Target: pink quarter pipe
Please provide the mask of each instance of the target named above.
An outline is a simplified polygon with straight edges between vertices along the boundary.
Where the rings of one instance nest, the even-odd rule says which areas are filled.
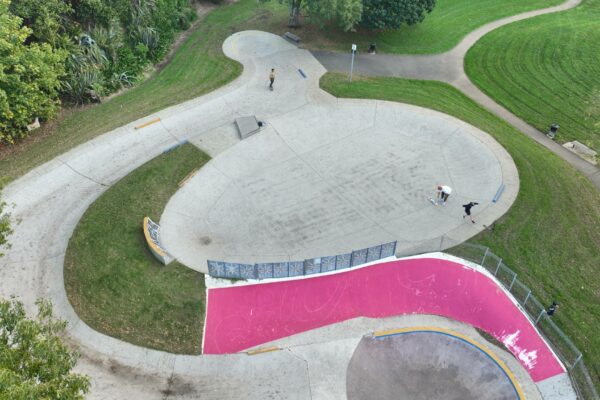
[[[236,352],[287,336],[358,317],[380,318],[405,314],[434,314],[464,322],[487,332],[503,343],[514,354],[536,382],[564,372],[564,368],[529,320],[492,278],[469,267],[440,258],[420,258],[392,261],[338,273],[277,282],[209,289],[203,354],[220,354]]]

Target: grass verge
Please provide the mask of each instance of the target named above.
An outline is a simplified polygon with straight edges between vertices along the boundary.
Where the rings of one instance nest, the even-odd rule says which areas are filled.
[[[149,251],[142,230],[142,220],[146,215],[158,221],[167,201],[178,189],[177,183],[191,171],[209,161],[209,156],[189,144],[152,160],[118,182],[93,203],[83,216],[70,240],[65,260],[64,278],[68,297],[79,317],[95,330],[137,345],[175,353],[200,354],[203,329],[205,296],[204,276],[175,262],[166,267],[159,263]]]
[[[274,0],[265,4],[258,3],[254,0],[241,0],[233,4],[221,6],[207,16],[181,46],[167,65],[149,80],[100,105],[65,110],[57,120],[45,126],[16,146],[0,149],[0,177],[15,178],[68,150],[101,134],[162,109],[182,102],[209,92],[229,82],[239,75],[242,69],[240,64],[225,57],[221,49],[222,42],[233,32],[249,29],[259,29],[281,34],[287,31],[287,7]],[[358,43],[363,51],[371,41],[377,42],[379,51],[402,53],[433,53],[447,50],[457,44],[462,37],[475,28],[498,18],[559,3],[563,0],[530,0],[526,2],[519,0],[478,0],[476,7],[471,0],[439,0],[435,10],[423,23],[412,27],[404,27],[397,31],[368,34],[362,32],[344,33],[335,28],[320,29],[313,25],[307,24],[297,32],[302,38],[304,44],[310,48],[348,50],[350,43]]]
[[[600,256],[600,205],[597,191],[587,179],[561,159],[495,116],[449,85],[440,82],[407,80],[395,78],[358,78],[351,84],[343,74],[326,74],[321,81],[321,87],[338,97],[378,99],[402,102],[430,108],[452,115],[477,127],[490,134],[509,151],[518,169],[521,185],[518,197],[509,212],[496,223],[493,231],[485,230],[471,241],[490,247],[493,252],[503,257],[505,263],[518,273],[519,279],[531,288],[538,298],[549,303],[556,298],[562,306],[553,319],[569,336],[581,350],[596,386],[600,384],[600,336],[597,332],[600,321],[600,278],[598,271]]]
[[[598,58],[598,44],[600,40],[600,1],[586,1],[581,5],[569,11],[546,15],[506,26],[487,34],[468,52],[465,62],[466,71],[472,81],[491,97],[515,114],[540,130],[545,132],[551,123],[556,122],[561,126],[557,140],[564,142],[576,139],[600,152],[600,65]]]

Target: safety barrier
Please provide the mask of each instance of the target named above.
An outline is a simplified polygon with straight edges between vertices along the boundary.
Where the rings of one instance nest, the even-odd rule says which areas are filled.
[[[244,264],[208,260],[208,270],[210,276],[231,279],[257,279],[282,278],[315,274],[350,268],[359,265],[394,256],[396,249],[396,241],[354,251],[347,253],[338,255],[307,259],[300,261],[289,261],[270,263]]]

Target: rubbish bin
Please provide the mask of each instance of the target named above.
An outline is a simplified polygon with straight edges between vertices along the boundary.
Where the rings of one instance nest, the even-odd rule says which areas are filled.
[[[369,48],[368,52],[371,54],[375,54],[376,50],[376,45],[375,43],[371,43],[369,46]]]
[[[550,126],[548,133],[547,134],[547,135],[550,139],[554,139],[560,126],[558,124],[554,123]]]

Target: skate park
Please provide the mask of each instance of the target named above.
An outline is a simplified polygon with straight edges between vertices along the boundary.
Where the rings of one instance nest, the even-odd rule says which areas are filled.
[[[259,345],[279,347],[287,340],[288,350],[259,353],[251,357],[242,352],[258,343],[247,343],[221,356],[180,356],[141,348],[95,332],[79,319],[64,294],[62,264],[69,237],[86,208],[112,184],[152,158],[185,140],[208,151],[214,158],[171,199],[160,220],[163,245],[169,253],[189,267],[205,272],[207,259],[249,263],[293,260],[334,254],[394,240],[398,242],[397,255],[443,250],[472,236],[506,212],[518,194],[519,182],[516,169],[508,153],[484,132],[454,118],[424,108],[378,101],[337,99],[318,89],[318,78],[326,71],[310,54],[273,35],[254,31],[233,34],[223,45],[224,53],[245,65],[242,76],[224,88],[113,131],[76,148],[12,183],[5,191],[7,200],[16,204],[14,215],[23,221],[16,227],[14,244],[1,263],[26,265],[27,269],[2,268],[3,295],[17,294],[30,306],[40,294],[52,298],[57,314],[69,321],[69,335],[82,349],[81,370],[93,374],[104,396],[127,393],[133,398],[156,398],[166,379],[174,379],[181,388],[172,398],[236,398],[241,387],[248,398],[325,398],[330,395],[362,398],[344,385],[349,359],[338,360],[337,391],[332,390],[326,376],[315,378],[321,368],[336,360],[336,349],[354,350],[365,334],[408,326],[400,314],[439,314],[435,303],[430,310],[407,309],[380,316],[362,312],[339,317],[336,307],[330,307],[331,321],[324,317],[309,330],[290,330],[291,335],[270,337]],[[530,397],[536,398],[534,384],[549,379],[564,381],[564,368],[540,336],[532,351],[545,352],[556,368],[539,376],[514,362],[504,361]],[[241,141],[233,118],[250,115],[266,122],[266,128]],[[452,185],[454,192],[446,206],[433,206],[428,200],[438,182]],[[477,226],[464,221],[460,204],[470,201],[480,202]],[[264,73],[272,67],[279,71],[275,91],[267,91]],[[111,362],[131,370],[119,376],[110,372]],[[526,317],[515,307],[510,312],[531,330]],[[318,299],[315,308],[328,307],[330,299]],[[435,326],[455,323],[434,317]],[[507,398],[520,398],[517,393],[504,388]],[[211,380],[210,390],[193,382]],[[160,122],[136,129],[156,117]],[[322,334],[320,342],[307,337]],[[431,325],[431,321],[420,321],[420,325]],[[502,195],[495,198],[502,185]],[[502,386],[508,381],[497,379]]]

